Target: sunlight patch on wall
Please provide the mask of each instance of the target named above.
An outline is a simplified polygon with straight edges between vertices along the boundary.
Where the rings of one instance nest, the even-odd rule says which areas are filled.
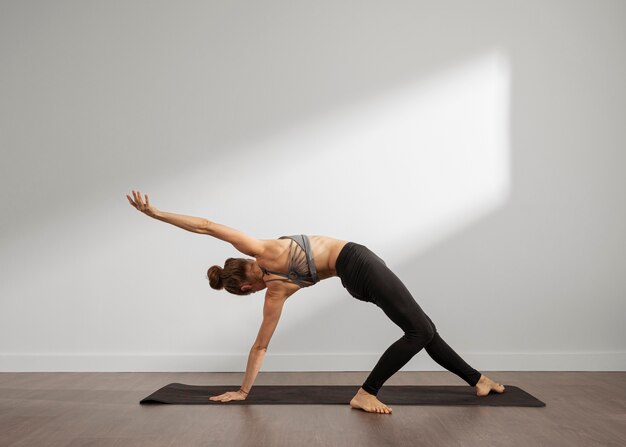
[[[357,241],[380,250],[396,261],[415,254],[465,227],[501,205],[507,198],[510,186],[509,149],[509,104],[510,72],[508,60],[503,51],[493,50],[409,84],[388,90],[385,95],[329,111],[317,119],[273,137],[234,149],[212,166],[210,176],[204,169],[185,177],[187,183],[206,186],[206,197],[215,197],[215,185],[239,184],[238,188],[220,188],[224,195],[224,203],[214,203],[220,217],[235,226],[257,231],[257,237],[272,238],[291,233],[323,234]]]

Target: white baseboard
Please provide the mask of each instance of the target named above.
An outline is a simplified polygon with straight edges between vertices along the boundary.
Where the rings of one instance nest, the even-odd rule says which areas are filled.
[[[0,372],[244,372],[248,354],[125,354],[0,354]],[[626,371],[626,352],[564,352],[542,353],[459,353],[469,364],[480,371]],[[267,352],[261,370],[265,372],[332,371],[371,371],[382,353],[370,354],[274,354]],[[445,371],[424,352],[419,353],[399,371]]]

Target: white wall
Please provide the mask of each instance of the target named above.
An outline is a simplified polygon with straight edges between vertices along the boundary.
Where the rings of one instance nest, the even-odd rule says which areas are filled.
[[[202,216],[266,239],[288,234],[323,234],[364,243],[384,258],[435,322],[442,337],[478,370],[623,370],[626,366],[626,276],[626,204],[624,192],[626,93],[626,4],[621,1],[558,1],[427,2],[212,2],[62,2],[2,1],[0,9],[0,371],[242,371],[261,320],[263,293],[240,297],[209,288],[205,269],[238,253],[227,244],[152,220],[134,210],[124,197],[133,188],[149,194],[154,205],[166,211]],[[382,352],[403,333],[376,306],[354,300],[334,277],[289,298],[261,370],[371,370]],[[403,370],[442,370],[423,350]]]

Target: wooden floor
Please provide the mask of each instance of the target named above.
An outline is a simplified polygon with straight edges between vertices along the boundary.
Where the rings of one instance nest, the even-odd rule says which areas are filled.
[[[0,373],[0,446],[151,446],[290,446],[448,446],[626,446],[626,372],[482,372],[500,383],[518,386],[546,403],[544,408],[493,407],[395,406],[391,415],[368,413],[341,405],[218,405],[163,405],[141,406],[138,401],[170,382],[200,385],[233,384],[233,391],[240,385],[244,373]],[[366,376],[366,372],[335,372],[287,373],[260,372],[257,378],[256,385],[312,384],[354,384],[356,391]],[[449,372],[399,372],[388,381],[388,385],[420,384],[467,385]]]

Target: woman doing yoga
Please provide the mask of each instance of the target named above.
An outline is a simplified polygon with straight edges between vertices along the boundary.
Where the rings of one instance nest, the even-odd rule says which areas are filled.
[[[207,273],[211,287],[239,295],[246,295],[266,289],[261,327],[249,354],[245,375],[240,389],[209,398],[217,401],[244,400],[248,394],[258,373],[271,338],[277,326],[285,300],[301,288],[311,286],[324,279],[338,276],[343,286],[354,298],[375,304],[397,325],[404,331],[404,335],[387,349],[350,402],[350,407],[378,413],[391,413],[392,409],[377,399],[377,394],[385,382],[423,348],[440,365],[450,371],[475,388],[477,396],[485,396],[492,390],[502,394],[505,388],[470,366],[441,338],[434,323],[425,313],[399,278],[389,269],[384,261],[363,244],[316,235],[292,235],[269,240],[259,240],[233,228],[203,218],[163,212],[150,205],[148,195],[144,200],[139,192],[132,191],[133,197],[126,195],[132,206],[149,216],[192,232],[211,236],[230,243],[240,252],[253,258],[228,258],[223,267],[211,266]]]

